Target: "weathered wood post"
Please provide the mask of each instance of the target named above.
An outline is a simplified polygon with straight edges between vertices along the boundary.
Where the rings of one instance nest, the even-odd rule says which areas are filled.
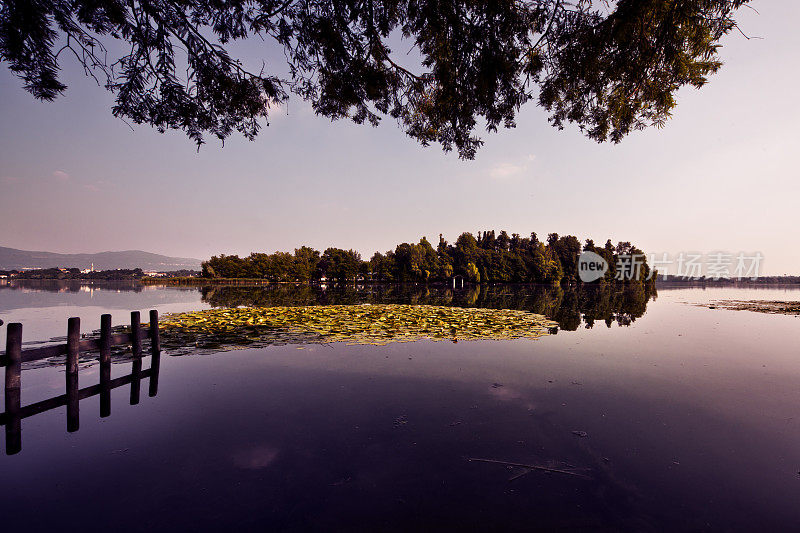
[[[160,367],[160,340],[158,310],[150,310],[150,317],[151,357],[151,370],[148,393],[149,397],[156,397],[158,388],[158,379]]]
[[[5,428],[6,442],[6,454],[11,455],[21,452],[21,420],[20,416],[21,400],[21,361],[22,323],[10,323],[7,327],[7,334],[5,380],[5,398],[6,424]]]
[[[139,403],[140,394],[142,363],[142,346],[141,331],[140,314],[137,310],[131,313],[131,328],[132,350],[133,359],[131,388],[130,395],[130,404],[135,405]]]
[[[131,325],[132,347],[132,354],[134,358],[142,358],[142,349],[141,328],[140,315],[139,311],[133,311],[131,314]]]
[[[80,345],[80,317],[73,317],[68,319],[67,350],[66,373],[67,415],[67,428],[68,432],[76,432],[79,428],[78,364]]]
[[[100,397],[100,417],[106,417],[110,416],[111,410],[111,390],[110,386],[111,372],[111,314],[102,314],[101,319],[100,348],[100,384],[101,388]]]

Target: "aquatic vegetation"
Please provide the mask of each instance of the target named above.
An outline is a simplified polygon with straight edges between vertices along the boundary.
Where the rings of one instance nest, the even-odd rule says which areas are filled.
[[[739,310],[744,310],[770,314],[800,315],[800,301],[779,301],[757,300],[719,300],[706,304],[699,304],[700,306],[712,309]]]
[[[162,346],[170,350],[188,346],[195,348],[224,349],[240,346],[345,342],[351,344],[384,345],[393,342],[407,342],[424,339],[437,340],[473,340],[534,339],[548,334],[549,329],[558,325],[542,316],[524,311],[418,305],[383,304],[371,305],[355,305],[251,307],[213,309],[164,316],[160,323],[162,330]]]

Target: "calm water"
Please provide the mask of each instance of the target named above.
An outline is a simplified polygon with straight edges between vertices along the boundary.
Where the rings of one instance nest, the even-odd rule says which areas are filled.
[[[800,318],[708,309],[691,305],[715,299],[800,299],[800,291],[785,289],[660,289],[657,296],[632,291],[578,292],[538,287],[451,291],[421,287],[307,288],[247,288],[183,289],[109,285],[52,284],[0,287],[0,320],[24,323],[24,341],[43,341],[66,334],[66,317],[80,315],[85,330],[99,328],[99,314],[111,312],[115,323],[126,323],[131,310],[171,312],[225,305],[271,305],[392,301],[527,309],[548,314],[561,324],[561,332],[535,341],[421,342],[383,346],[291,345],[161,358],[157,396],[148,396],[148,379],[142,380],[140,402],[130,405],[130,384],[111,391],[111,416],[101,418],[98,395],[80,402],[80,431],[67,433],[65,406],[22,420],[22,452],[0,456],[1,510],[5,529],[106,531],[239,529],[244,530],[529,530],[533,529],[678,530],[796,530],[800,521]],[[60,367],[23,368],[22,405],[64,394],[64,374]],[[486,459],[585,472],[584,478],[471,460]],[[97,383],[99,367],[88,362],[80,374],[82,388]],[[131,373],[131,363],[121,360],[112,366],[114,378]]]

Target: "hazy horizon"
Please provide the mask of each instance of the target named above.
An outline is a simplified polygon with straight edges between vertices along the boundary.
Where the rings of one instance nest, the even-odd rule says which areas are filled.
[[[648,253],[762,253],[762,275],[800,274],[800,250],[789,246],[795,239],[795,203],[800,190],[796,176],[800,164],[796,128],[800,113],[794,103],[798,74],[791,68],[800,38],[792,26],[800,11],[797,3],[759,1],[737,12],[742,31],[759,39],[748,40],[736,31],[723,39],[723,67],[702,90],[681,89],[674,115],[665,128],[633,133],[619,145],[599,145],[581,135],[573,125],[560,132],[548,125],[545,113],[532,103],[522,108],[515,129],[481,135],[485,143],[474,161],[463,161],[435,146],[422,148],[387,119],[377,128],[319,118],[297,97],[273,116],[254,143],[235,136],[222,145],[212,138],[199,151],[181,131],[162,135],[147,126],[130,127],[111,115],[112,96],[98,86],[70,61],[62,62],[67,94],[52,103],[36,102],[7,68],[0,69],[0,114],[0,245],[17,249],[69,253],[136,250],[201,260],[220,253],[246,255],[254,251],[290,251],[300,246],[353,248],[365,257],[426,236],[434,245],[440,233],[451,243],[462,231],[502,230],[523,235],[572,234],[582,239],[630,241]],[[260,54],[257,42],[238,45],[247,57]]]

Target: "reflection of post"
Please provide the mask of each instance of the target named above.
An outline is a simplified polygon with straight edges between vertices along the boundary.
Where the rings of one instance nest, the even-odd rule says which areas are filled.
[[[158,310],[150,310],[150,325],[151,347],[151,370],[148,393],[150,397],[156,396],[158,388],[158,380],[160,365],[160,340],[158,318]]]
[[[133,360],[131,377],[132,376],[131,384],[130,399],[130,405],[137,405],[140,400],[141,377],[142,367],[142,358],[137,358]]]
[[[142,351],[140,315],[138,311],[131,312],[131,324],[132,352],[133,358],[131,387],[130,398],[130,404],[135,405],[139,403],[140,395],[141,376],[142,366]]]
[[[73,317],[68,319],[67,350],[66,375],[67,413],[67,428],[68,432],[76,432],[79,428],[78,364],[79,354],[80,330],[80,318]]]
[[[10,455],[18,453],[21,449],[21,420],[20,416],[21,398],[20,394],[21,382],[21,359],[22,323],[10,323],[7,328],[7,336],[5,380],[6,440],[6,453]]]
[[[100,350],[100,384],[101,388],[100,397],[100,417],[106,417],[110,416],[111,410],[111,390],[110,386],[111,372],[111,346],[110,342],[111,330],[111,314],[102,314],[101,319]]]

